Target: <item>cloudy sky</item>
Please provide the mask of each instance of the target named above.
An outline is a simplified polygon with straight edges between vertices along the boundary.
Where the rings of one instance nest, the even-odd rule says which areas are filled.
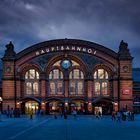
[[[140,0],[0,0],[0,57],[2,56],[5,49],[5,45],[10,41],[14,42],[16,53],[34,44],[44,41],[52,39],[71,38],[82,39],[87,40],[101,44],[117,52],[119,45],[120,41],[123,40],[128,43],[131,52],[133,57],[135,57],[133,63],[133,67],[140,67]]]

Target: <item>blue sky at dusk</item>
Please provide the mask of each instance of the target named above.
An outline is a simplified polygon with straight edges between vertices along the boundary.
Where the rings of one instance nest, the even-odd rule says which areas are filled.
[[[71,38],[76,39],[81,39],[91,41],[105,46],[117,52],[118,50],[120,41],[123,40],[128,43],[128,46],[132,55],[134,58],[133,63],[133,67],[140,67],[140,0],[77,0],[0,0],[0,57],[2,57],[5,49],[5,45],[11,41],[12,41],[15,47],[16,53],[32,45],[43,41],[55,39]]]

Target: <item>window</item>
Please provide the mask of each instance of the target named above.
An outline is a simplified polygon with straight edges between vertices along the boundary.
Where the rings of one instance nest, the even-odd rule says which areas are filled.
[[[70,72],[69,76],[69,80],[70,78],[69,83],[69,89],[70,95],[76,95],[74,94],[81,95],[84,93],[84,75],[82,71],[78,69],[74,69]]]
[[[26,94],[30,95],[39,94],[39,74],[35,69],[31,69],[27,71],[25,75],[25,88]]]
[[[28,82],[26,84],[26,94],[31,94],[32,92],[32,83]]]
[[[49,93],[52,95],[59,95],[63,94],[63,84],[64,86],[63,81],[63,75],[62,71],[61,71],[58,69],[53,69],[49,74],[49,84],[50,82]],[[57,64],[56,62],[55,64]]]
[[[55,94],[55,83],[54,82],[50,82],[50,94]]]
[[[82,94],[83,92],[83,82],[80,82],[79,80],[78,84],[78,88],[77,86],[78,90],[77,89],[78,93],[78,94]]]
[[[109,75],[108,77],[108,72],[103,69],[99,69],[95,71],[93,76],[94,78],[94,89],[95,95],[102,95],[103,96],[108,95],[108,87],[109,79],[108,81]]]
[[[100,95],[100,83],[99,82],[95,82],[95,93],[96,95]]]
[[[71,81],[70,84],[70,94],[75,94],[75,82]]]
[[[102,95],[107,95],[107,82],[102,82]]]

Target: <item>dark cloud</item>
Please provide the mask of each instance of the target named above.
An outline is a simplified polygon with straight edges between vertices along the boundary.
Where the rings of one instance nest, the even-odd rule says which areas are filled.
[[[130,51],[132,51],[132,55],[135,57],[134,62],[134,67],[140,67],[140,62],[137,62],[140,58],[139,54],[138,54],[140,42],[139,38],[140,36],[140,16],[140,1],[138,0],[133,1],[131,0],[83,0],[0,0],[0,49],[1,55],[4,50],[4,45],[11,40],[14,42],[16,51],[19,51],[33,44],[50,39],[61,38],[76,38],[88,40],[102,44],[116,51],[118,51],[119,42],[123,39],[129,44]]]

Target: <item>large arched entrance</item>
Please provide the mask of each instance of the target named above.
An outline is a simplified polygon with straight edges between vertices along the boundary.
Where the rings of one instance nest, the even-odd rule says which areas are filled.
[[[97,98],[93,100],[93,112],[94,114],[98,114],[99,112],[104,115],[108,115],[112,113],[113,109],[113,100],[109,98]]]
[[[29,114],[31,111],[32,109],[34,114],[39,114],[40,112],[41,104],[39,100],[38,99],[30,98],[25,98],[21,100],[21,110],[22,114]]]
[[[52,99],[54,98],[47,100],[46,105],[46,114],[52,114],[57,113],[57,114],[62,112],[64,109],[64,101],[60,99]]]
[[[69,102],[69,112],[72,113],[74,109],[75,110],[76,110],[78,114],[85,114],[87,109],[86,102],[85,100],[81,99],[71,99]]]
[[[39,103],[35,101],[29,101],[25,102],[25,113],[28,114],[32,111],[30,110],[33,110],[33,113],[36,114],[39,112]]]

